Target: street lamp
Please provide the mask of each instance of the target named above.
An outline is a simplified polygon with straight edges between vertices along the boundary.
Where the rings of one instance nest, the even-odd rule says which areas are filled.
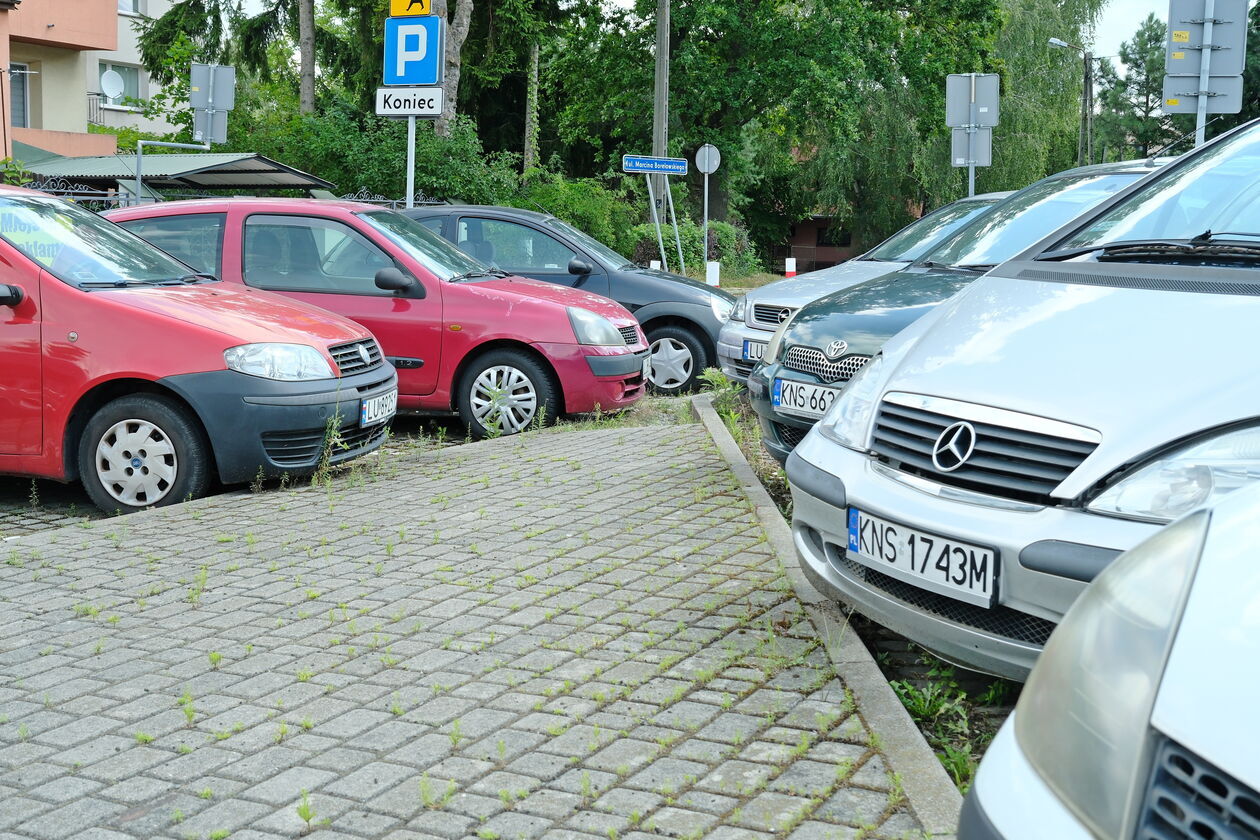
[[[1087,160],[1092,163],[1093,153],[1092,121],[1093,105],[1093,78],[1092,67],[1093,57],[1091,51],[1056,37],[1048,38],[1049,46],[1075,50],[1082,54],[1084,71],[1083,76],[1082,112],[1078,143],[1078,165],[1083,165]]]

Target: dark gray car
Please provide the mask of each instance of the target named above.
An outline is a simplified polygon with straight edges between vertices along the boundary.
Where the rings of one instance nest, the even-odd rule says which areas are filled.
[[[577,288],[612,298],[633,313],[642,326],[651,349],[650,385],[659,393],[678,393],[693,389],[702,370],[717,364],[716,345],[718,333],[735,301],[728,293],[679,275],[642,268],[580,230],[551,215],[509,207],[468,205],[444,205],[413,208],[403,212],[481,261],[513,274]]]

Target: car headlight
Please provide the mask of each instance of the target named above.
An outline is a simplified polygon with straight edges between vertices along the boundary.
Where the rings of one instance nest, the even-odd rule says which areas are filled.
[[[577,307],[567,307],[566,310],[578,343],[586,345],[625,346],[625,341],[621,334],[613,323],[606,318],[588,310]]]
[[[710,295],[710,306],[714,316],[719,321],[726,321],[731,315],[734,306],[734,302],[724,297],[716,295]]]
[[[255,343],[230,348],[224,351],[225,363],[229,369],[250,375],[273,380],[292,381],[317,380],[335,377],[335,372],[324,356],[313,347],[307,345],[280,343]]]
[[[745,320],[746,307],[747,301],[746,297],[740,297],[735,303],[731,309],[728,318],[729,320],[741,322]]]
[[[1162,530],[1116,560],[1080,596],[1050,638],[1025,687],[1016,708],[1015,733],[1023,752],[1042,778],[1099,837],[1133,837],[1132,821],[1145,776],[1150,716],[1157,690],[1199,557],[1209,514],[1197,512]]]
[[[1213,503],[1229,492],[1260,479],[1260,425],[1216,434],[1206,439],[1201,439],[1154,460],[1107,488],[1086,507],[1093,512],[1165,521],[1170,521],[1191,510]]]
[[[883,355],[877,355],[852,377],[817,425],[820,434],[835,442],[852,449],[864,450],[867,433],[879,398],[882,381],[880,377],[884,363]]]

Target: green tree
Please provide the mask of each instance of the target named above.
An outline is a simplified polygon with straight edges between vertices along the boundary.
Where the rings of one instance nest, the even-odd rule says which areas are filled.
[[[1151,13],[1142,23],[1133,37],[1120,45],[1120,60],[1126,67],[1126,75],[1120,76],[1108,59],[1099,66],[1099,96],[1100,112],[1096,121],[1097,149],[1113,150],[1116,157],[1146,157],[1182,133],[1161,110],[1165,60],[1166,24]]]

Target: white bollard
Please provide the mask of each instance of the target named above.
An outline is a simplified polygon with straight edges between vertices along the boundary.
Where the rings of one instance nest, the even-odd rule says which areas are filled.
[[[650,269],[656,270],[660,270],[662,263],[658,260],[650,260],[649,265]]]
[[[785,260],[785,278],[791,278],[796,276],[796,259],[793,257],[787,257]]]
[[[720,285],[720,262],[716,261],[708,261],[706,264],[706,281],[708,285],[716,287]]]

